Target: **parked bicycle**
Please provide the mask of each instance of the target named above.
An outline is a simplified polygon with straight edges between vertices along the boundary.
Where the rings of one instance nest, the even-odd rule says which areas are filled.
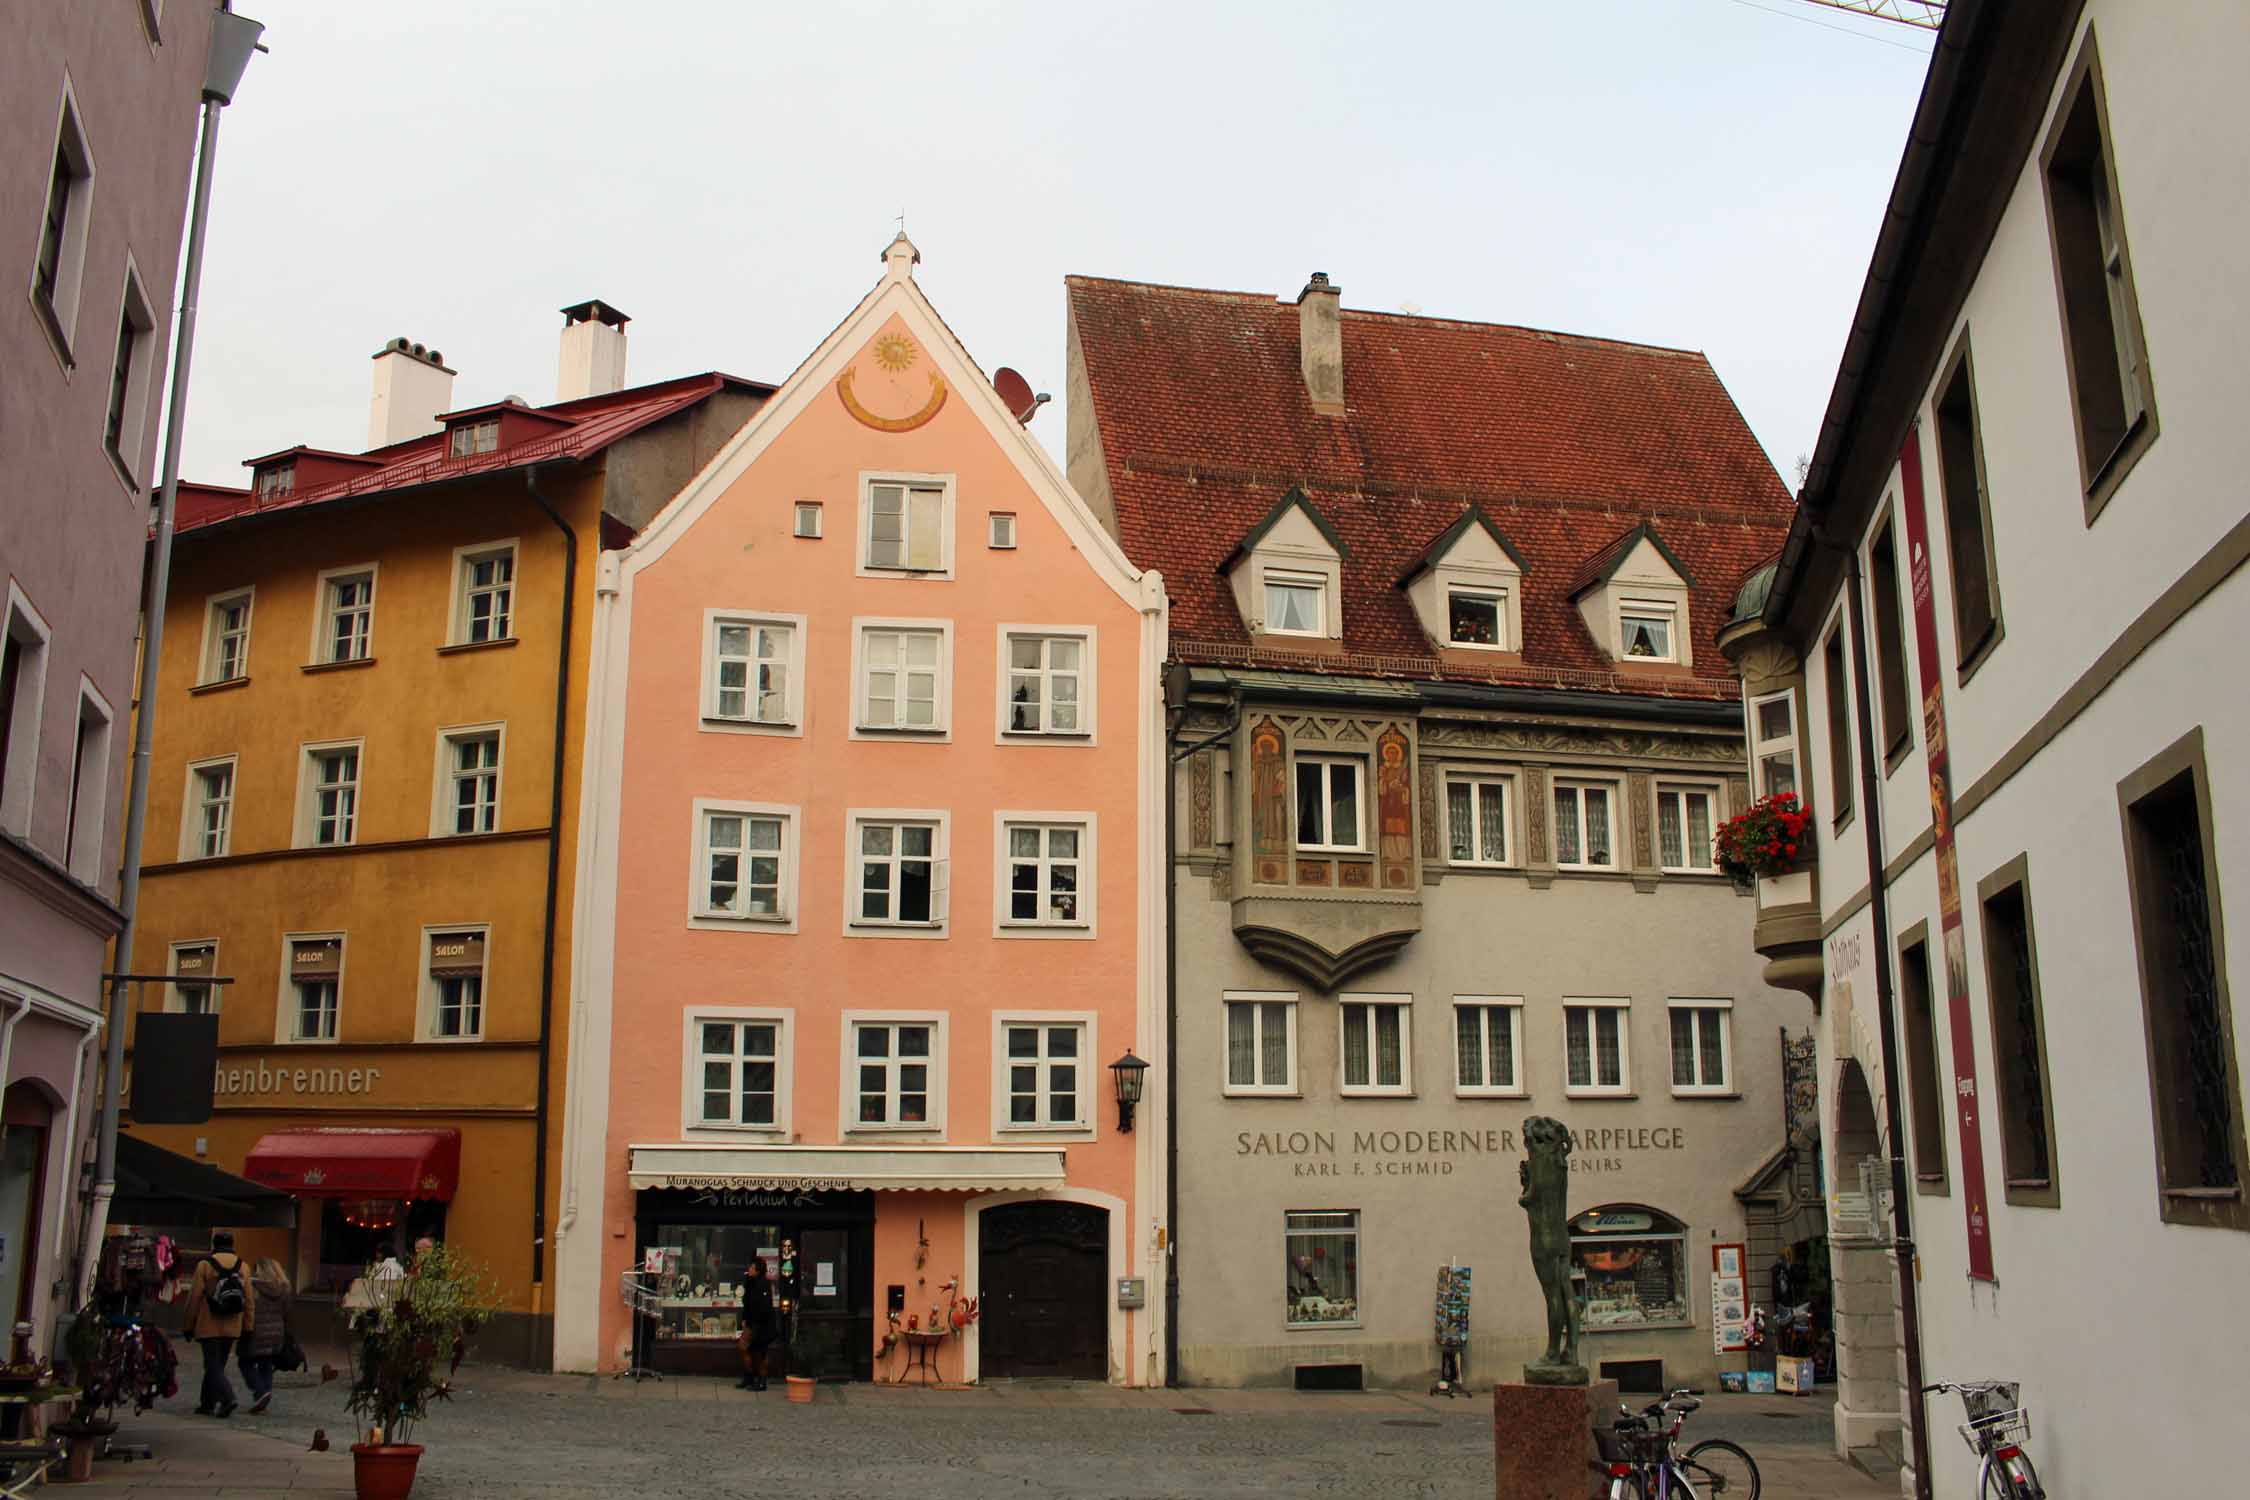
[[[1620,1404],[1620,1414],[1609,1429],[1595,1428],[1595,1438],[1609,1477],[1608,1500],[1758,1500],[1761,1483],[1756,1463],[1741,1446],[1723,1439],[1707,1439],[1680,1453],[1677,1445],[1686,1416],[1700,1408],[1701,1402],[1682,1389],[1636,1413]]]
[[[1956,1429],[1979,1459],[1977,1493],[1981,1500],[2044,1500],[2045,1493],[2025,1446],[2029,1439],[2029,1409],[2020,1404],[2020,1383],[2007,1381],[1941,1382],[1923,1387],[1923,1394],[1950,1392],[1960,1396],[1968,1421]]]

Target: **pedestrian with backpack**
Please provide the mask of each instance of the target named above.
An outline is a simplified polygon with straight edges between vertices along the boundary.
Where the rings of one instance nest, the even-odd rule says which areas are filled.
[[[255,1326],[255,1312],[242,1261],[235,1253],[232,1233],[217,1231],[212,1236],[212,1254],[196,1266],[187,1306],[187,1333],[203,1350],[203,1372],[196,1414],[227,1418],[238,1408],[226,1370],[227,1361],[236,1341]]]

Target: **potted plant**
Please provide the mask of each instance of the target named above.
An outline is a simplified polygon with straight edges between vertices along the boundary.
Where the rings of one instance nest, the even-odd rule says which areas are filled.
[[[346,1407],[364,1425],[365,1440],[352,1444],[356,1491],[361,1500],[404,1500],[411,1490],[423,1447],[409,1440],[433,1403],[450,1399],[450,1380],[467,1353],[469,1338],[491,1317],[495,1303],[483,1271],[441,1244],[422,1250],[408,1270],[389,1260],[366,1269],[366,1305],[353,1313],[349,1325],[355,1368]]]
[[[103,1440],[116,1432],[119,1424],[100,1415],[133,1395],[121,1361],[106,1357],[102,1316],[92,1302],[81,1308],[63,1332],[63,1348],[79,1394],[66,1418],[53,1424],[51,1431],[67,1442],[67,1474],[71,1483],[91,1480],[93,1463]]]
[[[1744,889],[1750,889],[1757,879],[1791,873],[1809,858],[1811,845],[1807,835],[1811,820],[1794,792],[1779,792],[1758,800],[1742,812],[1720,824],[1713,839],[1719,868]]]

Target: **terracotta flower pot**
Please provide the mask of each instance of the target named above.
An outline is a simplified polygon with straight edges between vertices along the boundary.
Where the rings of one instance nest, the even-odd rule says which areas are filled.
[[[817,1383],[816,1378],[791,1374],[786,1377],[788,1401],[807,1405],[813,1402]]]
[[[355,1490],[359,1500],[406,1500],[412,1489],[423,1447],[412,1444],[377,1444],[355,1443],[351,1447],[354,1463]]]
[[[55,1435],[65,1438],[67,1445],[66,1482],[81,1483],[91,1480],[95,1461],[103,1440],[118,1430],[115,1422],[78,1422],[66,1420],[54,1424],[50,1430]]]

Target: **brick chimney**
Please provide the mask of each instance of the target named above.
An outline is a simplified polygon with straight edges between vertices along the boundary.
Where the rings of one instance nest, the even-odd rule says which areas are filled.
[[[612,393],[622,389],[625,382],[628,315],[596,299],[561,309],[565,321],[561,336],[557,391],[558,402]]]
[[[368,439],[368,449],[384,447],[439,430],[438,416],[451,408],[454,371],[443,364],[440,352],[401,337],[392,339],[375,355]]]
[[[1331,284],[1325,272],[1314,271],[1299,297],[1301,366],[1308,396],[1316,412],[1326,415],[1343,415],[1345,411],[1339,304],[1341,288]]]

